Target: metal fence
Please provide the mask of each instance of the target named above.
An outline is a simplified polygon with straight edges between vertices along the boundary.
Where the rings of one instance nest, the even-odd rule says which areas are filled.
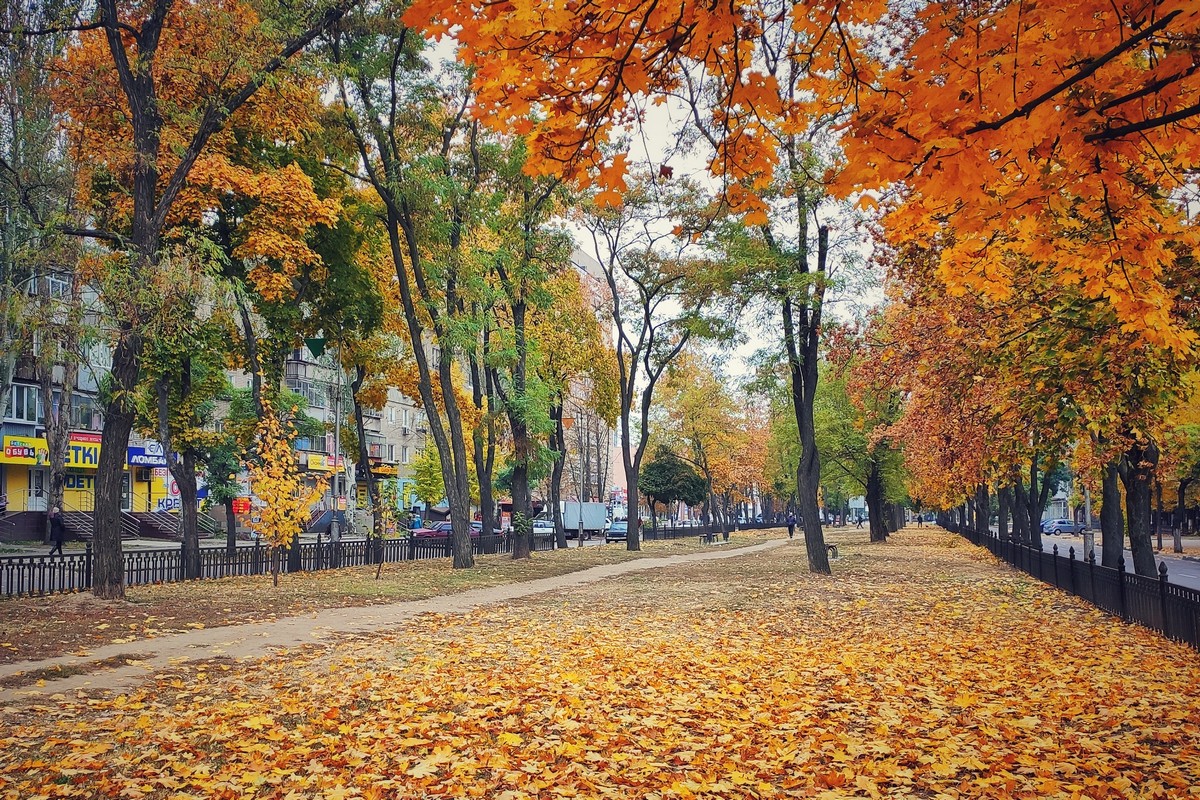
[[[1124,557],[1120,558],[1116,569],[1097,564],[1094,550],[1084,556],[1071,547],[1067,556],[1061,555],[1057,544],[1048,552],[1014,540],[963,529],[957,524],[949,523],[946,528],[987,549],[999,558],[1033,576],[1082,598],[1102,609],[1127,621],[1135,622],[1200,650],[1200,591],[1170,583],[1166,563],[1160,564],[1158,579],[1126,572]]]
[[[280,553],[280,572],[310,571],[371,564],[444,558],[451,555],[452,541],[448,535],[381,540],[343,539],[336,542],[322,541],[299,543],[294,550]],[[39,595],[90,589],[92,581],[93,557],[92,544],[88,542],[83,552],[59,556],[31,555],[0,557],[0,597]],[[224,547],[203,547],[200,552],[200,576],[206,579],[265,574],[271,571],[272,548],[257,544],[238,546],[232,554]],[[184,577],[182,545],[163,548],[130,550],[124,553],[126,586],[183,581]],[[477,554],[512,553],[513,537],[506,534],[472,537],[473,551]],[[533,544],[535,552],[554,549],[553,534],[535,534]]]
[[[444,558],[451,556],[451,538],[447,536],[411,537],[371,541],[361,538],[299,543],[295,550],[280,553],[280,572],[310,571],[372,564]],[[91,587],[93,560],[92,546],[89,541],[84,552],[60,556],[32,555],[0,557],[0,597],[47,594],[85,590]],[[206,579],[265,574],[271,571],[272,549],[260,544],[239,546],[232,554],[223,547],[202,547],[200,553],[200,577]],[[182,545],[162,548],[125,551],[125,582],[128,586],[183,581],[184,577]],[[721,529],[711,527],[661,526],[653,530],[647,523],[642,530],[642,540],[659,540],[697,537],[713,542],[721,536]],[[505,554],[513,552],[513,537],[509,534],[471,537],[474,554]],[[533,550],[540,551],[555,549],[554,533],[534,533]],[[739,524],[741,530],[779,527],[771,523]]]

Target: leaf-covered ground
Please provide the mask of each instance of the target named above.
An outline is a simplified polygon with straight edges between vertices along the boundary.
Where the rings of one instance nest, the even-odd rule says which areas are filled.
[[[375,581],[375,566],[281,576],[279,588],[272,588],[270,575],[129,587],[126,602],[101,602],[88,593],[32,598],[0,599],[0,665],[68,654],[81,654],[103,645],[132,643],[194,629],[269,620],[334,607],[362,606],[421,599],[470,589],[560,575],[594,566],[634,559],[703,551],[711,546],[700,544],[697,536],[679,540],[644,542],[641,553],[631,553],[620,544],[536,553],[532,559],[516,561],[504,555],[478,557],[476,570],[453,570],[448,559],[385,564],[381,579]],[[779,535],[779,530],[733,534],[734,547]]]
[[[16,797],[352,797],[615,798],[836,797],[1200,797],[1200,657],[1193,651],[1111,618],[990,560],[983,552],[945,533],[909,530],[882,546],[844,544],[832,578],[810,577],[799,545],[748,557],[641,573],[460,616],[425,616],[388,634],[305,648],[254,663],[215,662],[181,667],[129,695],[63,698],[5,711],[0,751],[0,795]]]

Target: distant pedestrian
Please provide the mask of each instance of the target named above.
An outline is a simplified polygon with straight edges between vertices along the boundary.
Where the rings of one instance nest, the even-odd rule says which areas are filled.
[[[793,539],[796,525],[796,518],[795,513],[789,512],[786,519],[788,530],[788,537]]]
[[[863,519],[863,518],[860,514],[859,516],[857,516],[856,524],[856,528],[862,529]]]
[[[66,531],[59,508],[55,507],[51,511],[49,515],[50,537],[53,546],[48,555],[54,555],[56,551],[60,555],[64,555],[63,550],[63,545],[66,538]]]

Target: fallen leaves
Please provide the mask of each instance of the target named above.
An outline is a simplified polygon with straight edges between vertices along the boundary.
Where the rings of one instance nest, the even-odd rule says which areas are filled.
[[[423,616],[391,634],[305,647],[223,672],[181,665],[130,696],[61,701],[9,714],[0,744],[0,792],[16,796],[273,797],[619,797],[623,798],[810,797],[1190,797],[1200,779],[1200,667],[1192,651],[1112,618],[995,563],[979,549],[949,546],[944,534],[906,532],[882,547],[845,544],[833,580],[808,575],[800,546],[742,559],[662,570],[459,616]]]

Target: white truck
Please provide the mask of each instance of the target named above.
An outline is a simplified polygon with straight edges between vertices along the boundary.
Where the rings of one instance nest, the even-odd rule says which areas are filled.
[[[568,538],[576,537],[580,528],[580,517],[582,513],[582,528],[585,536],[595,536],[603,533],[607,520],[607,508],[605,504],[600,502],[587,502],[583,503],[563,501],[561,505],[565,533]]]

